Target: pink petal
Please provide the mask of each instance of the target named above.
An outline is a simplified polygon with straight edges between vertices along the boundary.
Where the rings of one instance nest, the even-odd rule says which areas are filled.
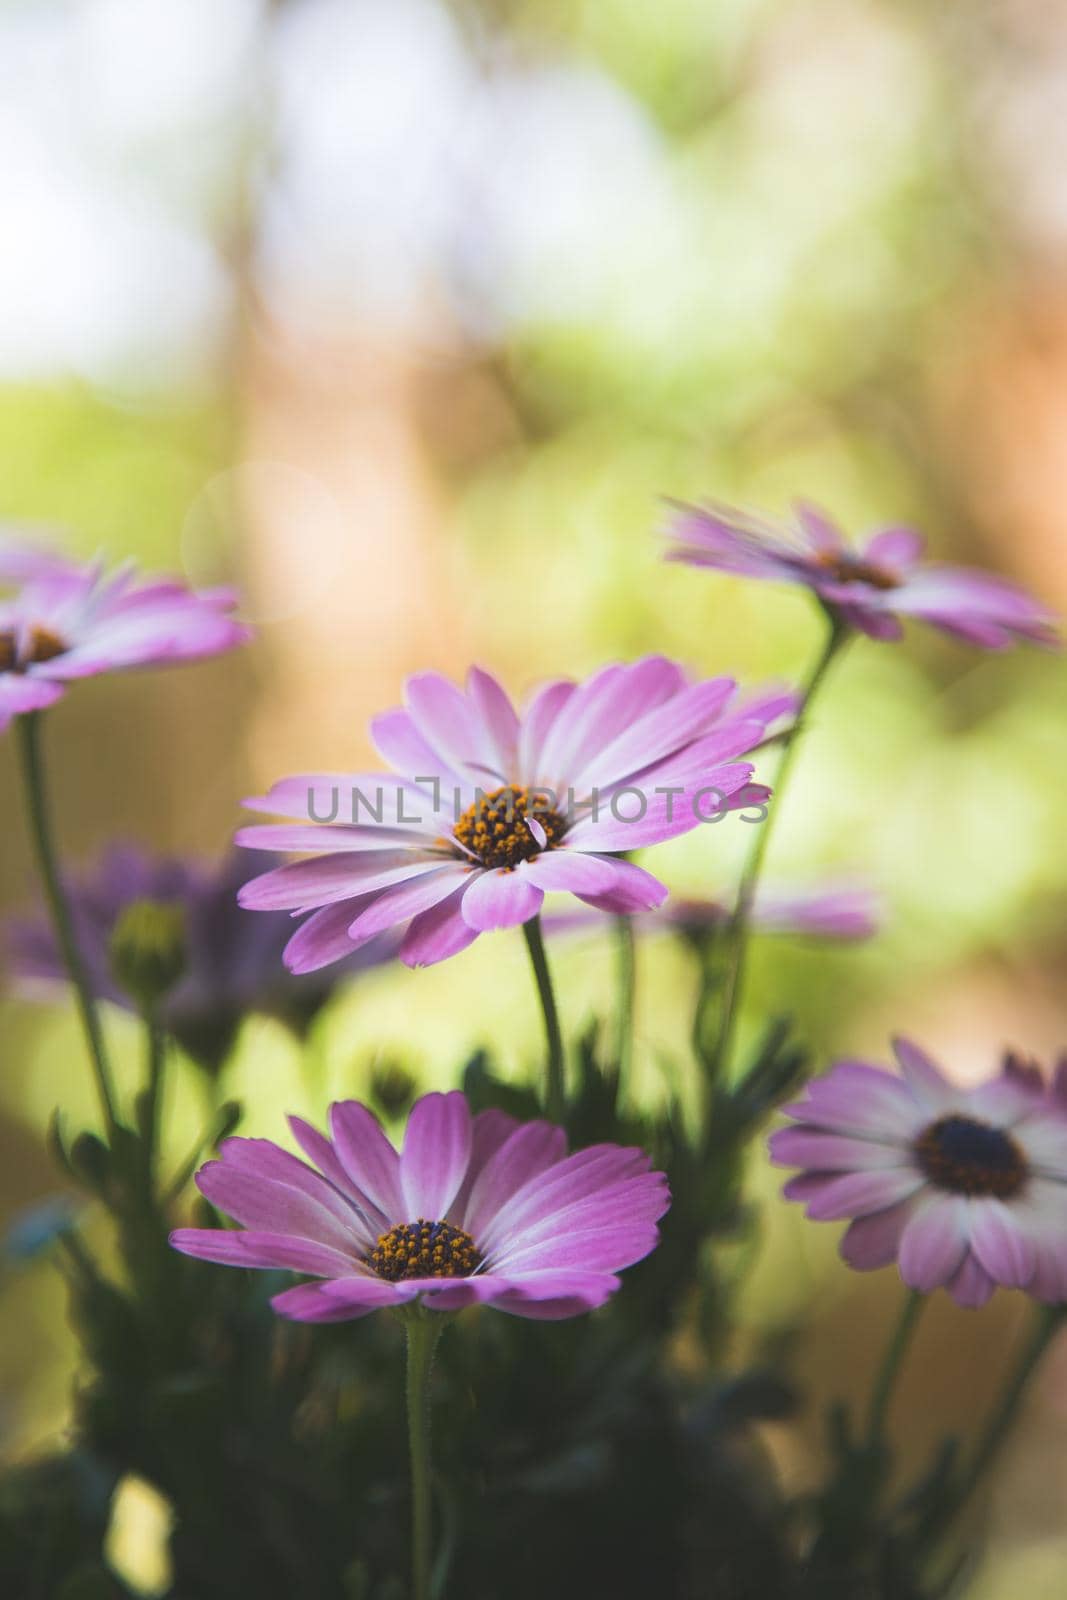
[[[644,769],[693,742],[698,736],[708,733],[736,691],[736,680],[722,677],[677,689],[664,704],[659,698],[641,714],[643,706],[628,696],[623,709],[622,727],[600,751],[593,751],[573,775],[574,788],[581,793],[595,786],[607,788]],[[669,663],[662,663],[660,671],[668,667],[676,677],[678,671]]]
[[[371,736],[380,755],[399,773],[410,779],[429,777],[438,777],[450,786],[465,782],[462,769],[451,765],[430,744],[416,726],[411,713],[402,707],[375,716],[371,722]]]
[[[413,1107],[408,1121],[400,1163],[400,1177],[406,1211],[405,1220],[439,1220],[445,1217],[465,1176],[472,1149],[471,1117],[466,1098],[460,1091],[446,1094],[432,1093],[420,1098]]]
[[[575,1270],[552,1270],[523,1273],[510,1280],[513,1286],[494,1299],[496,1309],[534,1320],[559,1320],[588,1312],[602,1305],[620,1287],[620,1280],[613,1275]]]
[[[883,1210],[915,1193],[922,1185],[922,1177],[908,1166],[898,1168],[852,1173],[830,1179],[823,1190],[812,1198],[808,1207],[808,1215],[814,1220],[833,1221]]]
[[[497,869],[474,874],[461,900],[461,914],[470,927],[480,933],[514,926],[526,921],[537,914],[543,903],[543,893],[522,870]]]
[[[471,876],[471,868],[458,864],[428,869],[418,878],[385,890],[354,918],[348,929],[350,939],[357,948],[379,933],[431,908],[450,895],[463,881]]]
[[[944,1110],[953,1102],[956,1092],[932,1059],[913,1042],[897,1035],[892,1041],[892,1047],[909,1087],[916,1098],[932,1112]]]
[[[876,1270],[897,1260],[902,1233],[912,1213],[913,1201],[905,1201],[884,1210],[857,1218],[851,1222],[841,1241],[840,1252],[844,1260],[856,1270]]]
[[[472,1121],[472,1135],[471,1154],[463,1181],[445,1219],[457,1226],[466,1227],[464,1220],[467,1213],[469,1199],[475,1183],[496,1153],[507,1141],[520,1125],[514,1117],[496,1108],[490,1108],[475,1115]]]
[[[542,687],[532,699],[523,716],[518,749],[518,776],[526,783],[544,779],[545,771],[542,755],[545,742],[558,716],[578,687],[570,680],[554,680]]]
[[[297,975],[317,970],[351,955],[356,948],[348,932],[353,916],[361,905],[370,905],[370,900],[355,898],[325,907],[313,913],[299,928],[285,946],[282,958],[287,969]]]
[[[374,1116],[367,1107],[355,1101],[345,1101],[332,1104],[329,1111],[329,1122],[333,1145],[344,1171],[360,1193],[367,1197],[389,1224],[407,1220],[400,1181],[399,1156]]]
[[[483,726],[484,742],[492,753],[492,763],[504,781],[515,778],[518,770],[518,742],[520,725],[518,716],[505,690],[494,677],[480,668],[472,667],[468,673],[467,686],[469,698]]]
[[[526,1183],[563,1159],[566,1153],[566,1136],[563,1130],[547,1122],[538,1120],[517,1126],[486,1162],[472,1185],[461,1225],[477,1240],[481,1239],[500,1208]]]
[[[428,672],[409,677],[405,686],[406,696],[413,723],[421,737],[446,767],[477,780],[477,769],[490,762],[493,754],[479,720],[463,693],[450,681],[439,674]]]
[[[597,857],[610,864],[612,871],[612,885],[607,891],[596,894],[583,893],[580,898],[599,911],[625,915],[658,909],[667,898],[668,892],[665,886],[646,870],[620,858]]]
[[[466,885],[464,884],[447,898],[413,918],[404,936],[399,952],[401,960],[410,967],[429,966],[459,953],[470,946],[479,936],[477,931],[469,926],[462,914],[462,898]]]
[[[428,856],[416,850],[402,848],[350,854],[327,855],[278,867],[243,884],[238,892],[238,903],[249,910],[301,910],[313,906],[319,907],[384,889],[422,875],[440,865],[440,857]]]
[[[952,1296],[959,1305],[967,1308],[976,1309],[985,1305],[993,1293],[996,1286],[994,1282],[980,1265],[974,1255],[968,1252],[948,1287]]]
[[[768,1144],[772,1160],[779,1165],[802,1167],[821,1172],[875,1169],[901,1166],[901,1153],[899,1146],[891,1142],[882,1143],[873,1139],[855,1139],[835,1133],[812,1130],[806,1127],[788,1127],[771,1133]]]
[[[971,1250],[981,1266],[995,1282],[1009,1288],[1023,1288],[1029,1283],[1037,1268],[1037,1250],[1008,1206],[992,1197],[971,1202],[968,1215]]]
[[[169,1236],[171,1245],[184,1254],[216,1263],[248,1268],[285,1269],[322,1277],[334,1277],[352,1272],[359,1264],[359,1257],[307,1239],[264,1232],[241,1232],[219,1229],[178,1229]]]
[[[622,1222],[618,1226],[579,1231],[563,1230],[556,1237],[506,1252],[495,1260],[493,1268],[511,1278],[524,1271],[559,1269],[617,1272],[647,1256],[659,1242],[659,1231],[653,1222]]]
[[[966,1200],[958,1196],[938,1194],[924,1199],[915,1209],[905,1226],[900,1241],[899,1266],[902,1278],[909,1287],[925,1292],[949,1283],[962,1263],[968,1247],[968,1209]]]
[[[566,891],[579,895],[592,895],[610,892],[615,886],[616,877],[613,864],[605,858],[579,852],[562,847],[531,859],[522,866],[523,875],[540,890],[547,892]]]
[[[924,547],[923,537],[909,528],[894,527],[881,530],[870,539],[863,552],[863,559],[869,563],[887,568],[892,571],[900,571],[908,569],[921,559]]]
[[[272,1298],[271,1305],[276,1313],[293,1320],[315,1323],[325,1323],[355,1320],[378,1309],[403,1304],[414,1298],[417,1292],[406,1283],[392,1283],[386,1280],[368,1276],[332,1280],[326,1283],[303,1285],[286,1291]]]
[[[0,731],[6,729],[14,716],[28,712],[45,709],[61,698],[64,691],[60,685],[47,682],[43,679],[23,674],[8,672],[0,672]]]

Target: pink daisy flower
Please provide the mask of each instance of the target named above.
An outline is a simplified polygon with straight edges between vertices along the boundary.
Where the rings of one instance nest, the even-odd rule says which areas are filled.
[[[50,552],[9,545],[0,549],[0,583],[23,585],[14,596],[0,600],[0,732],[19,714],[44,709],[59,699],[70,681],[111,671],[163,663],[194,660],[233,648],[249,638],[249,630],[230,616],[236,600],[229,590],[194,593],[179,582],[160,579],[140,581],[130,565],[106,575],[101,564],[78,565]]]
[[[766,797],[767,791],[749,784],[752,766],[737,759],[763,742],[770,724],[795,709],[795,696],[777,689],[735,706],[735,681],[725,677],[694,683],[670,660],[653,656],[628,665],[610,665],[581,684],[559,679],[538,690],[520,714],[494,677],[474,667],[463,690],[432,672],[407,682],[407,706],[378,716],[371,725],[375,744],[394,773],[301,776],[285,779],[247,805],[294,819],[289,824],[247,827],[236,836],[243,846],[313,854],[253,880],[240,892],[241,905],[258,910],[314,911],[286,947],[285,961],[294,972],[308,971],[340,959],[387,928],[408,923],[400,954],[408,965],[432,964],[465,949],[483,932],[523,924],[538,915],[547,891],[568,891],[596,909],[625,913],[656,908],[668,894],[662,883],[621,854],[655,844]]]
[[[785,1196],[805,1202],[808,1216],[816,1220],[852,1219],[840,1251],[849,1265],[864,1271],[897,1262],[905,1284],[924,1293],[944,1285],[961,1306],[984,1305],[997,1285],[1024,1289],[1040,1301],[1067,1301],[1067,1102],[1009,1056],[998,1076],[974,1088],[954,1086],[915,1044],[899,1038],[893,1045],[903,1076],[860,1062],[842,1062],[807,1086],[807,1098],[785,1109],[799,1124],[773,1133],[769,1143],[774,1162],[804,1169],[784,1186]]]
[[[800,503],[795,509],[795,522],[788,528],[728,508],[681,505],[674,509],[665,531],[671,545],[667,559],[740,575],[799,584],[810,589],[841,622],[881,640],[895,640],[902,636],[901,617],[912,616],[978,647],[998,651],[1020,641],[1049,645],[1056,643],[1056,617],[1023,591],[1000,578],[980,571],[924,561],[922,536],[906,527],[877,529],[859,549],[850,546],[842,532],[822,510]]]
[[[244,1230],[183,1229],[171,1234],[172,1245],[186,1254],[227,1265],[295,1271],[321,1280],[286,1290],[271,1301],[279,1315],[305,1322],[341,1322],[418,1300],[431,1310],[450,1311],[481,1303],[527,1318],[556,1320],[600,1307],[619,1286],[618,1271],[645,1257],[658,1243],[657,1222],[669,1206],[668,1184],[643,1151],[604,1143],[568,1155],[564,1131],[544,1121],[522,1123],[495,1109],[472,1116],[463,1093],[426,1094],[412,1107],[401,1152],[397,1152],[370,1111],[355,1100],[332,1105],[329,1138],[296,1117],[289,1118],[294,1137],[312,1166],[268,1140],[229,1138],[195,1180],[209,1201],[236,1219]]]

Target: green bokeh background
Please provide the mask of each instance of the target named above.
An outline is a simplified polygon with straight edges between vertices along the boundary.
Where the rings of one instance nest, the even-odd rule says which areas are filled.
[[[199,132],[214,173],[198,224],[229,251],[232,322],[192,387],[155,370],[6,382],[0,393],[0,510],[12,521],[60,526],[71,549],[188,570],[191,527],[210,489],[214,520],[195,557],[255,590],[284,537],[243,490],[263,459],[322,482],[342,513],[347,577],[365,620],[384,575],[380,631],[352,639],[341,670],[316,669],[317,604],[266,621],[242,658],[79,686],[48,720],[60,827],[70,857],[84,861],[116,835],[208,854],[225,847],[246,794],[287,770],[362,767],[367,714],[398,698],[403,671],[482,662],[517,689],[653,649],[749,682],[802,675],[819,647],[819,618],[802,595],[663,564],[654,533],[666,494],[782,509],[798,495],[828,505],[848,527],[914,521],[939,557],[1001,570],[1061,607],[1067,596],[1066,469],[1056,454],[1054,394],[1067,379],[1057,238],[1036,226],[998,130],[1006,105],[1031,105],[1050,46],[1037,8],[977,2],[951,12],[901,2],[534,0],[452,8],[461,39],[492,74],[491,40],[508,59],[590,72],[624,99],[655,150],[671,226],[620,228],[620,250],[594,275],[584,314],[561,319],[522,313],[477,339],[442,312],[440,342],[361,325],[358,303],[312,340],[279,329],[256,289],[257,206],[285,134],[262,108]],[[1039,651],[990,658],[914,629],[904,645],[857,644],[821,701],[776,835],[768,877],[792,887],[850,874],[869,880],[885,900],[885,931],[859,950],[766,939],[754,961],[747,1020],[791,1009],[823,1064],[844,1052],[884,1060],[891,1032],[912,1032],[969,1080],[991,1071],[1006,1044],[1048,1059],[1065,1037],[1067,665]],[[539,1023],[518,936],[497,935],[433,972],[371,974],[323,1017],[306,1055],[268,1022],[248,1026],[228,1087],[248,1103],[247,1130],[280,1137],[286,1109],[320,1117],[327,1094],[360,1094],[375,1063],[399,1059],[428,1087],[447,1084],[472,1046],[489,1043],[516,1074],[537,1056]],[[818,1460],[818,1398],[861,1392],[900,1289],[892,1273],[852,1279],[834,1257],[835,1229],[809,1226],[777,1198],[778,1181],[755,1151],[751,1185],[761,1207],[760,1254],[742,1305],[748,1330],[775,1331],[816,1394],[800,1432],[771,1437],[784,1474],[803,1483]],[[1056,1351],[987,1510],[973,1600],[1063,1593],[1067,1353]],[[73,1017],[13,996],[2,1003],[0,1211],[9,1218],[56,1189],[41,1141],[52,1107],[91,1120],[92,1098]],[[48,1264],[7,1268],[0,1289],[0,1449],[20,1457],[63,1432],[76,1359]],[[923,1332],[895,1419],[916,1458],[940,1431],[973,1423],[1018,1333],[1019,1297],[1002,1296],[979,1316],[939,1303]],[[355,431],[373,393],[375,418],[407,441],[389,484],[396,506],[417,505],[419,525],[388,555],[364,519],[359,463],[344,477],[315,441],[324,415]],[[682,952],[657,939],[641,949],[638,1068],[641,1093],[657,1096],[683,1043],[692,976]],[[656,850],[655,869],[686,894],[729,895],[747,830],[732,821]],[[572,1031],[611,1000],[610,954],[594,936],[556,944],[561,1004]],[[0,752],[0,892],[14,906],[33,893],[9,741]],[[153,1585],[152,1515],[134,1496],[119,1518],[128,1567]],[[200,1090],[190,1071],[175,1087],[167,1125],[176,1152],[197,1127]],[[148,154],[135,181],[162,184],[167,151]],[[132,1066],[135,1041],[123,1018],[109,1018],[117,1048]],[[294,5],[261,15],[263,52]],[[1021,171],[1056,160],[1036,132]],[[309,570],[328,557],[310,536],[300,550]],[[404,615],[409,580],[421,620]]]

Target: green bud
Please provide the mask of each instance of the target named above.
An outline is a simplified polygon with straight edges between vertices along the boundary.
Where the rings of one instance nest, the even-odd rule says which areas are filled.
[[[145,900],[131,903],[121,914],[112,932],[110,943],[111,970],[115,981],[145,1013],[152,1012],[183,975],[186,966],[184,909],[174,904]]]

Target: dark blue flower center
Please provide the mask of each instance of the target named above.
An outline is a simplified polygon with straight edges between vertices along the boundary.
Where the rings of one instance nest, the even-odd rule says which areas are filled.
[[[916,1142],[915,1149],[921,1170],[935,1186],[947,1191],[972,1196],[1011,1197],[1021,1188],[1028,1175],[1027,1161],[1023,1151],[1007,1131],[966,1116],[951,1114],[941,1118],[927,1127]]]
[[[416,1222],[398,1224],[380,1236],[367,1261],[378,1276],[391,1281],[428,1277],[453,1278],[471,1276],[481,1264],[482,1258],[469,1234],[443,1221],[429,1221],[420,1218]]]

